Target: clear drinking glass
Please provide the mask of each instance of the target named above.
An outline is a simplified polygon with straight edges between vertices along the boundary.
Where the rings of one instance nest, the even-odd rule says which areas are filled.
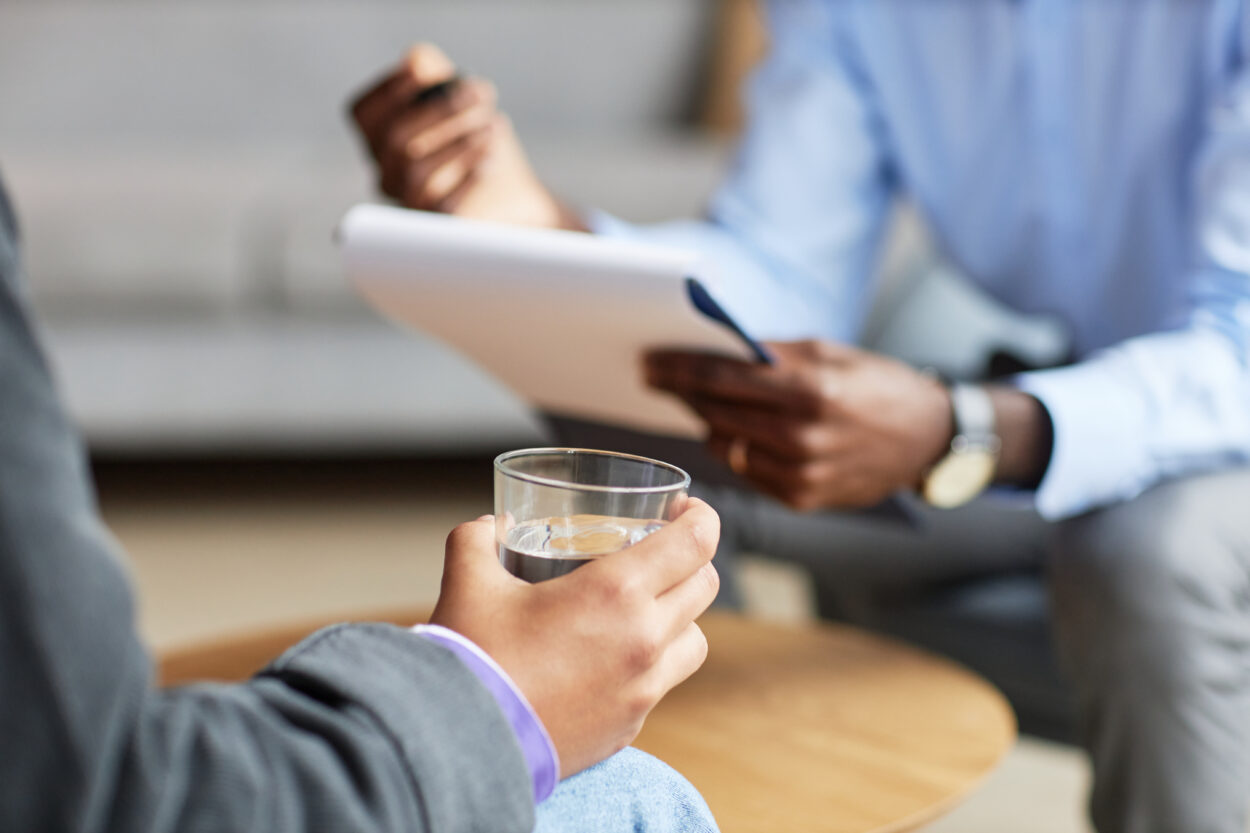
[[[662,527],[683,510],[691,477],[678,467],[643,457],[606,451],[566,448],[539,448],[508,452],[494,459],[494,489],[496,533],[502,564],[513,574],[532,583],[563,575],[596,557],[622,549]]]

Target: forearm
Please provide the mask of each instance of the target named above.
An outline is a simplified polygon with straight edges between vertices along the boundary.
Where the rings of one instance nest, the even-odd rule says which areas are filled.
[[[359,830],[431,833],[469,829],[527,832],[533,824],[533,796],[528,771],[507,722],[490,695],[451,652],[401,629],[382,626],[344,626],[315,635],[256,679],[240,685],[203,685],[162,692],[149,688],[146,659],[136,645],[116,644],[103,632],[80,640],[95,659],[78,656],[70,670],[53,661],[35,674],[21,668],[8,650],[0,658],[13,683],[0,695],[6,743],[0,754],[0,829],[180,832],[209,823],[235,831]],[[93,678],[79,672],[73,689],[32,699],[29,690],[42,677],[64,678],[90,665],[107,666],[109,673]]]
[[[20,301],[11,233],[0,213],[0,550],[0,830],[172,831],[210,827],[240,831],[530,829],[534,799],[529,774],[506,720],[489,693],[452,653],[404,630],[361,626],[323,633],[274,665],[264,677],[248,684],[159,692],[152,688],[152,665],[134,630],[132,597],[119,557],[95,513],[82,450],[61,408]]]
[[[202,686],[154,694],[138,717],[118,783],[135,812],[110,829],[135,831],[144,817],[227,820],[222,829],[295,831],[312,829],[429,832],[486,829],[526,833],[534,824],[530,777],[508,724],[490,695],[453,654],[402,629],[379,625],[348,625],[322,631],[290,651],[254,680],[238,686]],[[182,830],[182,822],[162,829]]]

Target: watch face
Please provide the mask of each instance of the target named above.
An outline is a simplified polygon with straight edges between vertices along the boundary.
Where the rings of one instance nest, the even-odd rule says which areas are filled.
[[[951,508],[964,504],[982,492],[992,480],[996,466],[996,455],[986,448],[970,448],[949,455],[937,464],[926,479],[924,486],[924,499],[932,505],[941,508]]]

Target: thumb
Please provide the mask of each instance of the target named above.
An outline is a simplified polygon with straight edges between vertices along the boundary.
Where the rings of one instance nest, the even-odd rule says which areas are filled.
[[[473,521],[460,524],[449,535],[446,542],[443,587],[444,593],[465,585],[486,586],[498,582],[501,576],[507,576],[500,563],[495,534],[495,516],[485,515]]]
[[[456,67],[449,57],[437,46],[431,43],[418,43],[409,50],[405,58],[404,66],[411,79],[416,82],[420,89],[450,80],[456,75]]]

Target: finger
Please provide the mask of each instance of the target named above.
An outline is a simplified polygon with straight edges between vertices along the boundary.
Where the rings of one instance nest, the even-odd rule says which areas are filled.
[[[837,490],[841,467],[836,459],[824,458],[816,460],[802,461],[779,457],[763,448],[748,447],[743,466],[738,473],[763,491],[797,510],[805,511],[822,507],[830,503],[832,494]]]
[[[845,364],[862,357],[863,351],[856,347],[841,343],[815,339],[787,342],[766,342],[765,347],[780,361],[815,361],[826,364]]]
[[[644,590],[656,597],[693,575],[714,556],[719,539],[720,521],[715,511],[701,499],[689,498],[684,512],[661,529],[634,545],[598,559],[582,569],[596,568],[600,572],[609,573],[606,580],[616,582],[640,581]]]
[[[696,623],[690,622],[671,643],[651,672],[655,677],[658,689],[665,694],[688,678],[701,667],[708,655],[709,646],[705,635]]]
[[[688,404],[708,426],[709,434],[746,440],[753,447],[764,448],[782,457],[801,461],[816,458],[832,453],[838,449],[840,437],[836,421],[831,418],[824,420],[798,419],[786,413],[752,406],[699,397],[688,400]]]
[[[414,108],[410,108],[388,128],[380,159],[385,192],[402,199],[402,193],[393,193],[393,189],[406,187],[409,170],[414,166],[425,164],[430,157],[458,141],[490,127],[495,113],[493,88],[479,84],[470,84],[466,82],[445,98]]]
[[[688,401],[697,397],[722,399],[729,402],[751,404],[761,407],[803,414],[812,413],[818,402],[801,375],[784,366],[773,366],[710,353],[670,350],[655,350],[645,356],[646,381],[651,386],[677,395]]]
[[[456,67],[440,49],[432,44],[418,44],[411,49],[397,68],[359,96],[351,106],[352,117],[376,155],[384,145],[386,129],[411,103],[414,97],[423,90],[452,80],[456,74]]]
[[[443,213],[454,214],[461,204],[471,191],[473,187],[480,179],[480,165],[472,168],[457,187],[434,206],[432,210]]]
[[[417,107],[413,107],[395,122],[389,131],[386,153],[402,153],[413,159],[427,156],[467,134],[488,127],[494,119],[497,95],[494,86],[484,81],[474,80],[457,83],[449,93]]]
[[[350,105],[351,116],[360,131],[372,145],[374,138],[383,124],[390,119],[394,111],[402,104],[403,98],[402,93],[413,89],[412,82],[402,67],[393,71],[355,98]]]
[[[477,168],[489,151],[490,132],[488,127],[461,138],[411,168],[403,202],[408,206],[426,210],[436,210]]]
[[[657,600],[657,605],[660,611],[672,624],[668,637],[673,638],[706,610],[716,598],[720,585],[719,575],[713,564],[708,562],[691,576],[664,592]]]
[[[453,529],[446,540],[444,572],[442,584],[444,593],[468,586],[483,587],[504,580],[510,575],[501,565],[496,537],[496,516],[487,515],[470,522],[463,523]]]

